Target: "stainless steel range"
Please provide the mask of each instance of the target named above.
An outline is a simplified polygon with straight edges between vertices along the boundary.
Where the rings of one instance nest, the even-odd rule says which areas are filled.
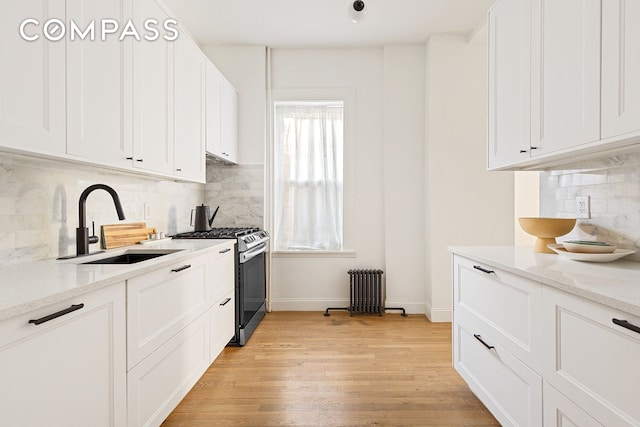
[[[270,235],[263,229],[248,227],[241,228],[214,228],[208,231],[180,233],[172,237],[176,239],[236,239],[236,280],[235,289],[236,305],[235,309],[236,329],[235,335],[229,344],[243,346],[264,316],[266,309],[266,285],[265,254]]]

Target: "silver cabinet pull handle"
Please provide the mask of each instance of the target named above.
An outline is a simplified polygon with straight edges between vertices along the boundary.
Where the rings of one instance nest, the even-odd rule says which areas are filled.
[[[232,299],[230,298],[226,298],[225,301],[224,301],[218,305],[223,306],[224,306]]]

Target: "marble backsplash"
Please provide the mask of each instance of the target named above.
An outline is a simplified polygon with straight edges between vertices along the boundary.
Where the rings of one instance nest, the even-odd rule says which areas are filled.
[[[569,236],[576,239],[599,240],[614,244],[621,248],[636,250],[636,253],[624,259],[640,262],[640,152],[633,152],[624,154],[581,162],[565,166],[563,170],[543,172],[540,176],[540,216],[559,217],[576,217],[576,196],[591,196],[591,219],[579,219],[576,226]]]
[[[212,211],[218,206],[220,207],[213,224],[214,227],[227,227],[248,226],[265,227],[264,222],[264,167],[260,165],[228,165],[212,162],[207,164],[207,183],[205,187],[205,204],[209,205]]]
[[[148,225],[170,234],[192,229],[189,224],[191,209],[203,201],[204,191],[202,184],[182,183],[123,172],[108,171],[93,167],[64,162],[0,153],[0,265],[14,264],[45,258],[53,258],[75,253],[75,230],[78,225],[78,200],[81,193],[88,186],[97,183],[102,183],[113,187],[120,196],[126,218],[125,222],[145,221]],[[93,191],[87,201],[87,223],[91,229],[91,222],[95,221],[97,235],[100,225],[119,223],[111,197],[105,191]],[[144,218],[144,203],[149,205],[150,217]],[[100,249],[97,244],[89,246],[91,251]]]

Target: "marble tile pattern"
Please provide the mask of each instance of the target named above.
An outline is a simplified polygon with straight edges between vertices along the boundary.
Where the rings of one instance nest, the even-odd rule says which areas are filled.
[[[540,216],[559,217],[576,217],[576,196],[591,196],[591,219],[579,219],[573,231],[566,237],[557,238],[559,242],[568,238],[606,241],[621,248],[636,250],[635,254],[625,257],[625,260],[640,262],[640,151],[636,151],[609,157],[589,160],[565,166],[560,170],[542,172],[540,176]]]
[[[204,184],[182,183],[123,172],[110,171],[88,166],[11,154],[0,153],[0,266],[27,262],[40,259],[58,257],[75,253],[75,230],[78,225],[78,202],[81,192],[90,185],[100,182],[113,187],[120,196],[127,222],[145,221],[148,225],[170,234],[190,230],[190,217],[191,209],[202,202],[204,195]],[[100,225],[119,223],[111,197],[105,191],[93,191],[87,201],[87,222],[91,232],[91,222],[95,221],[97,235]],[[144,219],[144,203],[150,206],[150,218]],[[89,246],[91,251],[100,249],[98,244]]]
[[[228,227],[249,226],[264,227],[264,165],[228,165],[210,162],[207,166],[207,183],[205,187],[205,204],[209,205],[213,213],[217,206],[221,206],[213,223],[213,227]]]

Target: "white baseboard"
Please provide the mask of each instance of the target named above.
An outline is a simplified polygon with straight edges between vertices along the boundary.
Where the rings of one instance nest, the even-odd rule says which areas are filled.
[[[328,308],[333,307],[348,307],[349,303],[349,299],[341,300],[300,299],[279,298],[281,299],[271,299],[271,311],[324,311]],[[421,303],[410,303],[394,302],[388,301],[386,304],[387,307],[392,307],[404,308],[408,314],[425,314],[425,306]],[[396,311],[389,311],[390,314]]]
[[[451,309],[436,309],[432,308],[430,304],[426,303],[424,308],[426,317],[433,323],[448,322],[452,322],[453,314]]]

